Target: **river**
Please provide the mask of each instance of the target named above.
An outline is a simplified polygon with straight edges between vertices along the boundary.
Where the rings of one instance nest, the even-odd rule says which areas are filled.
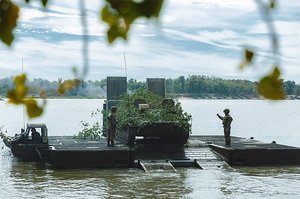
[[[102,169],[68,170],[53,169],[51,166],[39,163],[21,162],[14,158],[1,141],[0,186],[0,198],[221,198],[300,198],[300,167],[236,167],[232,168],[226,165],[201,170],[194,168],[181,168],[174,172],[153,171],[146,173],[138,169]],[[213,135],[222,134],[222,125],[220,120],[216,117],[216,113],[222,114],[223,108],[229,108],[234,119],[232,126],[232,135],[246,138],[251,137],[266,142],[275,141],[280,144],[285,144],[300,147],[300,124],[299,120],[300,114],[300,101],[286,101],[274,102],[259,100],[208,100],[180,99],[184,110],[192,115],[192,135]],[[23,116],[23,108],[6,104],[6,102],[0,101],[0,125],[11,135],[20,132],[20,128],[27,122],[33,123],[42,122],[47,124],[50,135],[73,135],[81,129],[80,121],[94,122],[98,120],[101,121],[101,116],[91,117],[91,112],[102,108],[103,99],[49,99],[47,103],[47,109],[41,118],[30,120]]]

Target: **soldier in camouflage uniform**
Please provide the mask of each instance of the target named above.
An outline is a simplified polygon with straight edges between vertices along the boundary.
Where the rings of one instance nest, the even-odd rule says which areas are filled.
[[[233,120],[233,119],[229,114],[230,110],[228,109],[226,109],[222,112],[224,112],[225,116],[223,117],[218,114],[217,113],[218,118],[222,120],[222,122],[224,130],[225,144],[226,146],[230,146],[231,142],[230,134],[231,132],[231,123]]]
[[[114,146],[115,142],[116,132],[116,124],[117,126],[116,113],[117,109],[114,105],[111,109],[111,112],[109,116],[108,117],[109,125],[108,125],[107,142],[107,146]]]

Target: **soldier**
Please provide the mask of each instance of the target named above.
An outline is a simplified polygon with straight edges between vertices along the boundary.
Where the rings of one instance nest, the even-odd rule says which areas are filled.
[[[233,120],[233,119],[229,114],[230,110],[228,109],[226,109],[222,112],[224,112],[225,116],[223,117],[218,114],[217,113],[218,118],[222,120],[222,122],[224,130],[225,144],[226,146],[230,146],[231,142],[230,134],[231,132],[231,123]]]
[[[40,136],[39,132],[37,132],[35,128],[33,128],[31,129],[32,135],[32,140],[38,141],[41,140],[41,136]]]
[[[107,142],[107,146],[114,146],[115,139],[116,133],[116,123],[117,125],[116,117],[116,113],[117,109],[114,105],[111,109],[111,112],[109,116],[108,117],[109,124],[108,127]]]

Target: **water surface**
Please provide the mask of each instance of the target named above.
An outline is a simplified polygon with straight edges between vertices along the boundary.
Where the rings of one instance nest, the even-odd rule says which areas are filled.
[[[1,157],[0,168],[0,198],[92,198],[219,198],[300,198],[300,167],[230,167],[225,164],[217,165],[213,164],[205,170],[201,170],[193,168],[181,168],[174,172],[157,170],[146,173],[138,169],[106,169],[64,170],[54,169],[50,165],[38,163],[22,162],[13,157],[1,141],[0,146]],[[222,134],[222,128],[221,121],[216,117],[216,113],[222,114],[223,108],[229,108],[234,119],[232,126],[233,135],[243,137],[254,137],[267,143],[275,140],[279,143],[300,146],[299,120],[300,110],[300,101],[285,101],[274,103],[258,100],[200,100],[182,99],[181,102],[185,110],[193,115],[193,124],[192,133],[196,135],[211,135]],[[81,129],[80,124],[82,120],[92,122],[101,121],[101,115],[91,118],[91,112],[102,107],[103,100],[78,100],[70,99],[66,100],[54,99],[48,101],[46,112],[42,117],[31,121],[25,118],[25,122],[43,122],[47,124],[50,135],[73,135]],[[4,125],[5,129],[12,135],[20,130],[23,125],[23,114],[22,107],[9,106],[0,101],[0,125]]]

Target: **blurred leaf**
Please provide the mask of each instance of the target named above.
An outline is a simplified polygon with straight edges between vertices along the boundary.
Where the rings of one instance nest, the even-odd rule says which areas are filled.
[[[72,66],[72,71],[74,76],[77,77],[78,75],[78,69],[75,65],[73,68]]]
[[[45,7],[47,6],[48,0],[41,0],[42,5]],[[28,3],[32,0],[25,0],[26,3]]]
[[[38,106],[37,102],[36,100],[32,98],[29,98],[24,100],[24,104],[26,107],[28,116],[30,117],[28,118],[32,118],[39,117],[43,112],[43,108]]]
[[[245,58],[246,62],[251,63],[252,63],[253,58],[254,56],[254,52],[252,50],[246,49],[245,52]]]
[[[47,94],[45,90],[41,90],[40,93],[39,93],[41,98],[46,98],[47,96]]]
[[[254,51],[251,50],[247,48],[244,50],[244,55],[242,63],[241,62],[239,67],[240,69],[244,69],[245,67],[253,62],[254,55]]]
[[[280,71],[278,67],[275,67],[273,71],[270,75],[263,77],[258,84],[258,92],[263,96],[268,99],[277,100],[286,98],[285,97],[285,95],[283,87],[283,83],[281,79],[279,79],[280,75]]]
[[[123,32],[125,31],[119,31],[119,27],[117,26],[113,26],[108,30],[107,35],[109,43],[112,43],[115,39],[119,37],[124,39],[125,41],[127,38],[127,31]]]
[[[14,80],[14,89],[8,91],[7,94],[8,102],[14,104],[19,105],[17,104],[22,104],[26,106],[27,113],[30,118],[38,117],[39,116],[43,113],[43,109],[45,105],[40,107],[38,105],[36,100],[32,98],[26,98],[26,96],[28,92],[29,89],[28,88],[26,85],[26,76],[25,74],[21,74],[21,75],[15,77]]]
[[[26,80],[26,76],[25,74],[21,74],[21,75],[15,77],[14,80],[15,89],[11,90],[10,89],[7,93],[7,96],[9,100],[8,102],[11,103],[16,104],[20,104],[22,103],[24,98],[27,94],[28,90],[28,88],[25,84]]]
[[[241,70],[245,68],[246,66],[244,62],[241,62],[239,66],[240,71]]]
[[[81,82],[81,80],[77,79],[73,79],[75,80],[67,80],[60,84],[58,90],[58,91],[60,94],[64,94],[72,89],[73,89],[79,86]]]
[[[46,7],[48,2],[48,0],[41,0],[42,3],[44,7]]]
[[[28,90],[28,87],[25,85],[26,81],[26,76],[27,75],[23,74],[19,76],[16,76],[14,80],[14,81],[16,89],[16,96],[20,99],[24,98],[27,94]]]
[[[126,0],[106,0],[106,4],[103,8],[101,12],[101,16],[102,20],[108,24],[109,28],[107,34],[108,42],[111,43],[117,38],[121,38],[125,40],[127,39],[127,35],[131,25],[137,18],[142,17],[150,18],[153,17],[158,17],[162,6],[163,0],[146,0],[142,1]]]
[[[269,8],[270,7],[272,9],[274,9],[275,8],[277,4],[276,0],[270,0]]]
[[[14,39],[13,30],[16,26],[17,24],[17,20],[19,16],[19,7],[13,3],[9,0],[0,0],[0,38],[6,45],[10,46]]]

